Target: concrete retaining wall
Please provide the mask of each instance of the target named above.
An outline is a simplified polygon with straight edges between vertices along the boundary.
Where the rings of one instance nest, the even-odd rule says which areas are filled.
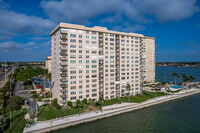
[[[121,113],[126,113],[131,111],[140,109],[154,105],[169,101],[180,98],[192,95],[199,93],[200,93],[200,90],[195,90],[197,91],[190,92],[186,94],[179,95],[175,95],[166,99],[164,99],[160,100],[147,103],[143,103],[142,105],[142,103],[137,105],[133,105],[124,107],[121,107],[121,110],[119,106],[118,110],[113,110],[112,112],[100,115],[98,113],[98,115],[93,117],[87,118],[72,122],[67,122],[59,125],[51,126],[47,128],[40,129],[32,131],[30,132],[33,133],[44,132],[48,132],[54,130],[56,130],[68,127],[77,125],[98,120],[99,119],[101,119],[109,117],[116,115],[123,114]],[[45,122],[47,122],[46,120]]]

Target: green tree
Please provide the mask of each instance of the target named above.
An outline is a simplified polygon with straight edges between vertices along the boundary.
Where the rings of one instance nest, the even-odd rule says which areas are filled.
[[[68,101],[67,104],[67,106],[71,107],[72,109],[73,107],[73,105],[71,101]]]
[[[87,99],[85,97],[82,101],[83,104],[87,105]]]
[[[98,106],[101,111],[102,112],[103,112],[103,108],[102,110],[104,101],[103,97],[101,97],[100,96],[99,101],[96,102],[95,105],[97,108]]]
[[[58,108],[56,109],[61,109],[61,107],[58,103],[57,99],[56,97],[53,101],[53,103],[52,103],[54,107]]]
[[[81,102],[78,98],[76,101],[76,104],[75,108],[78,109],[79,116],[80,118],[80,114],[81,108],[82,110],[84,106],[82,102],[81,104]]]
[[[174,72],[173,73],[171,76],[175,78],[175,86],[176,84],[176,78],[179,77],[179,74]]]
[[[24,103],[24,101],[21,97],[17,96],[12,96],[9,100],[8,98],[7,105],[9,106],[6,106],[12,110],[17,110],[21,108],[21,107]]]
[[[130,92],[131,88],[130,84],[127,84],[125,88],[127,89],[125,90],[129,92],[127,94],[129,97],[129,103],[130,101]]]
[[[17,75],[16,78],[17,81],[21,81],[26,82],[33,78],[34,77],[38,76],[38,75],[34,70],[33,68],[28,68],[24,70],[20,70]]]
[[[6,128],[7,128],[9,124],[8,123],[8,117],[5,115],[0,115],[0,132],[4,132]]]

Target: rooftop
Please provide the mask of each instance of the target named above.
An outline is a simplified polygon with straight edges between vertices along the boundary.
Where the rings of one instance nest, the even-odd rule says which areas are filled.
[[[81,30],[86,30],[100,32],[108,33],[113,34],[117,34],[131,36],[144,37],[144,35],[142,34],[134,33],[128,32],[130,33],[115,31],[109,30],[108,31],[106,27],[101,27],[97,26],[91,27],[86,27],[82,25],[71,24],[67,23],[61,23],[49,34],[51,35],[55,32],[60,28],[76,29]]]

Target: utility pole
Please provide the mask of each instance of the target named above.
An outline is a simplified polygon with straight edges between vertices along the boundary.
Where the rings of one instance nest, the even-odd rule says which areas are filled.
[[[12,127],[11,114],[11,108],[10,111],[10,129]],[[11,88],[11,77],[10,78],[10,100],[11,98],[11,91],[12,93]],[[12,77],[12,72],[11,70],[11,75]]]
[[[6,60],[5,62],[5,85],[6,83]]]

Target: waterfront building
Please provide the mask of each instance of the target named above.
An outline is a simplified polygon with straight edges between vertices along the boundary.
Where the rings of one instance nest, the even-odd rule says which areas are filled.
[[[68,100],[74,102],[78,99],[83,100],[84,98],[97,100],[101,97],[108,99],[125,96],[128,92],[125,88],[128,83],[131,87],[130,92],[131,95],[139,94],[141,82],[146,79],[153,82],[155,78],[155,57],[155,49],[153,48],[155,45],[155,38],[145,36],[141,34],[120,32],[108,30],[104,27],[95,26],[90,28],[84,26],[65,23],[61,23],[50,33],[51,37],[51,45],[52,67],[52,88],[53,98],[57,98],[60,105],[66,105]],[[151,59],[147,58],[151,57]]]
[[[51,73],[51,56],[47,56],[49,57],[46,59],[45,60],[45,68],[48,69],[48,73]]]
[[[141,63],[140,61],[141,67],[141,82],[147,81],[148,82],[154,82],[155,80],[155,38],[151,37],[147,37],[145,36],[142,40],[140,44],[140,59]]]

